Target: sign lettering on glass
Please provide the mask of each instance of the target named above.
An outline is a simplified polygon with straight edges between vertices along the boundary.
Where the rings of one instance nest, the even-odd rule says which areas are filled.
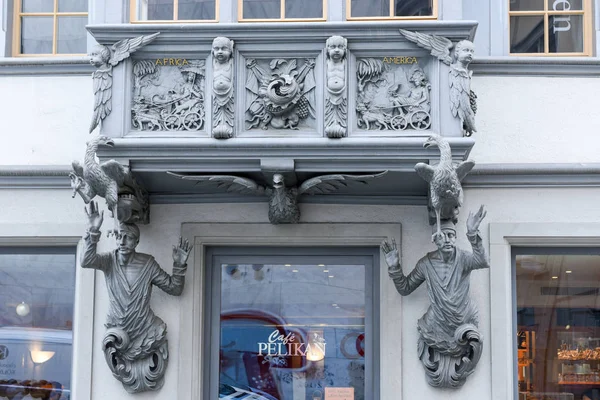
[[[313,337],[310,337],[308,343],[300,343],[296,338],[296,336],[292,331],[284,335],[278,330],[274,330],[269,336],[266,342],[259,342],[258,347],[259,355],[268,357],[279,356],[305,356],[317,353],[324,355],[326,344],[323,338],[317,334],[313,334]]]
[[[553,23],[553,33],[565,31],[570,31],[571,27],[570,16],[554,16]],[[555,0],[553,3],[553,11],[567,11],[571,10],[571,3],[567,0]]]
[[[325,387],[325,400],[354,400],[354,387]]]

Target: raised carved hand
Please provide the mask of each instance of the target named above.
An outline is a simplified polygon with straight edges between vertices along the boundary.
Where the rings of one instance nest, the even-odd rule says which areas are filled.
[[[97,202],[91,200],[89,204],[86,208],[85,206],[84,209],[88,218],[88,231],[98,232],[103,222],[103,212],[105,211],[98,212],[98,207]]]
[[[193,245],[189,243],[189,241],[180,237],[178,245],[173,245],[173,260],[175,264],[182,265],[186,264],[191,251],[193,247]]]
[[[467,234],[471,235],[476,233],[479,229],[480,224],[487,214],[487,212],[484,207],[484,205],[481,205],[478,211],[474,215],[471,211],[467,219]]]
[[[391,243],[385,239],[381,245],[382,251],[384,252],[385,258],[387,264],[390,269],[396,269],[400,268],[400,261],[399,254],[396,243],[393,237]]]

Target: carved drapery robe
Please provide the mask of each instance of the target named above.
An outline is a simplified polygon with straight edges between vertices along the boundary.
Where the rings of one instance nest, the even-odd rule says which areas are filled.
[[[418,329],[420,334],[418,352],[426,370],[428,381],[432,386],[449,387],[457,387],[463,385],[468,375],[472,374],[481,354],[482,339],[478,329],[478,315],[477,310],[469,295],[471,270],[489,268],[481,238],[478,233],[467,235],[473,249],[472,253],[456,248],[453,258],[446,263],[441,258],[438,251],[431,252],[421,259],[411,273],[405,276],[400,268],[387,270],[399,293],[404,296],[411,293],[425,281],[431,303],[427,311],[418,322]]]
[[[164,373],[168,364],[167,325],[149,308],[153,284],[172,295],[180,295],[184,286],[186,265],[174,265],[173,276],[168,275],[159,265],[152,256],[141,253],[132,253],[125,267],[119,261],[117,251],[98,254],[96,250],[100,232],[88,232],[84,239],[84,249],[81,262],[82,267],[100,270],[104,272],[110,303],[106,324],[107,331],[103,341],[103,348],[109,367],[116,378],[122,382],[126,390],[133,393],[161,388],[164,382]],[[132,274],[128,282],[126,269],[137,269],[137,274]]]

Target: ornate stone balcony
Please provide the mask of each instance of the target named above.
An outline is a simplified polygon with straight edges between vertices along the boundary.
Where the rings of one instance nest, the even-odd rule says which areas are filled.
[[[148,25],[92,25],[87,28],[104,49],[91,55],[99,70],[95,73],[96,113],[92,126],[99,125],[100,134],[114,138],[114,147],[101,147],[97,153],[102,159],[113,158],[130,165],[152,194],[184,195],[193,200],[214,200],[214,195],[166,175],[164,171],[227,174],[242,174],[249,177],[268,179],[273,172],[286,172],[293,181],[324,173],[391,171],[379,183],[369,185],[369,191],[349,189],[336,196],[383,202],[425,204],[426,186],[414,173],[414,163],[437,159],[440,153],[436,148],[426,149],[422,146],[429,135],[436,134],[448,137],[456,161],[467,158],[475,140],[463,136],[471,134],[469,118],[455,108],[475,104],[469,85],[470,76],[466,66],[458,78],[453,48],[461,40],[472,40],[477,22],[412,21],[393,22]],[[453,87],[462,90],[467,97],[457,100]]]

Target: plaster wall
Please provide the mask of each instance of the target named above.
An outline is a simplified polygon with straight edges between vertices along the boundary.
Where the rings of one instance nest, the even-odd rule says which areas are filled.
[[[471,154],[472,158],[480,163],[597,163],[600,159],[598,152],[600,145],[600,115],[597,111],[596,93],[600,90],[600,78],[534,77],[474,76],[472,87],[478,97],[478,102],[476,143]]]
[[[0,165],[69,165],[73,159],[81,159],[85,150],[85,143],[89,138],[88,131],[94,105],[91,76],[0,76],[0,113],[0,119],[3,125],[3,144],[0,148]]]
[[[488,223],[493,222],[587,222],[600,219],[598,207],[588,199],[600,197],[600,188],[588,189],[468,189],[459,227],[459,245],[468,248],[464,226],[469,210],[475,211],[479,204],[486,204],[488,215],[481,229],[484,243],[488,244]],[[382,363],[401,365],[401,370],[381,370],[381,386],[395,385],[402,380],[402,399],[439,398],[440,392],[427,385],[417,354],[416,344],[418,336],[415,323],[427,309],[429,301],[424,285],[402,300],[400,310],[394,308],[399,296],[393,289],[392,283],[383,271],[384,285],[390,285],[381,301],[381,315],[382,331],[392,319],[401,318],[402,330],[395,336],[387,337],[381,344]],[[267,206],[261,203],[246,204],[154,205],[151,210],[152,225],[142,227],[142,240],[137,250],[153,254],[161,265],[170,273],[172,266],[170,247],[180,235],[182,222],[266,222]],[[406,272],[411,271],[418,259],[433,249],[430,242],[431,230],[427,224],[426,208],[421,206],[346,206],[303,204],[303,221],[315,223],[355,222],[359,223],[397,222],[402,224],[402,262]],[[70,190],[0,190],[0,206],[3,223],[14,224],[17,232],[19,224],[62,225],[79,225],[83,234],[85,229],[82,201],[70,199]],[[491,398],[491,363],[490,322],[489,271],[474,271],[471,280],[471,293],[480,311],[480,326],[485,342],[484,352],[478,368],[460,391],[443,391],[443,399],[478,400]],[[111,375],[105,363],[100,344],[105,329],[103,325],[108,306],[108,301],[103,276],[97,273],[95,292],[86,294],[95,298],[94,309],[81,312],[94,315],[93,366],[91,399],[132,399]],[[184,299],[169,296],[155,289],[152,301],[153,310],[169,325],[170,362],[164,388],[159,392],[136,395],[136,399],[162,399],[166,396],[177,398],[179,353],[189,351],[180,347],[180,305]],[[402,360],[385,360],[396,346],[402,346]],[[102,236],[100,249],[109,250],[113,241]],[[182,296],[190,296],[192,290],[188,285]],[[510,265],[492,265],[492,268],[510,268]],[[106,212],[104,225],[108,226],[111,222]]]
[[[600,137],[597,133],[600,128],[600,115],[597,111],[596,93],[600,92],[600,78],[535,77],[474,76],[473,87],[478,96],[478,103],[476,144],[470,156],[480,163],[596,163],[599,159]],[[82,159],[86,141],[91,137],[87,134],[93,106],[92,81],[86,76],[65,77],[61,76],[1,76],[0,81],[0,92],[9,94],[0,98],[0,119],[4,123],[5,140],[0,149],[0,165],[68,165],[73,159]]]

